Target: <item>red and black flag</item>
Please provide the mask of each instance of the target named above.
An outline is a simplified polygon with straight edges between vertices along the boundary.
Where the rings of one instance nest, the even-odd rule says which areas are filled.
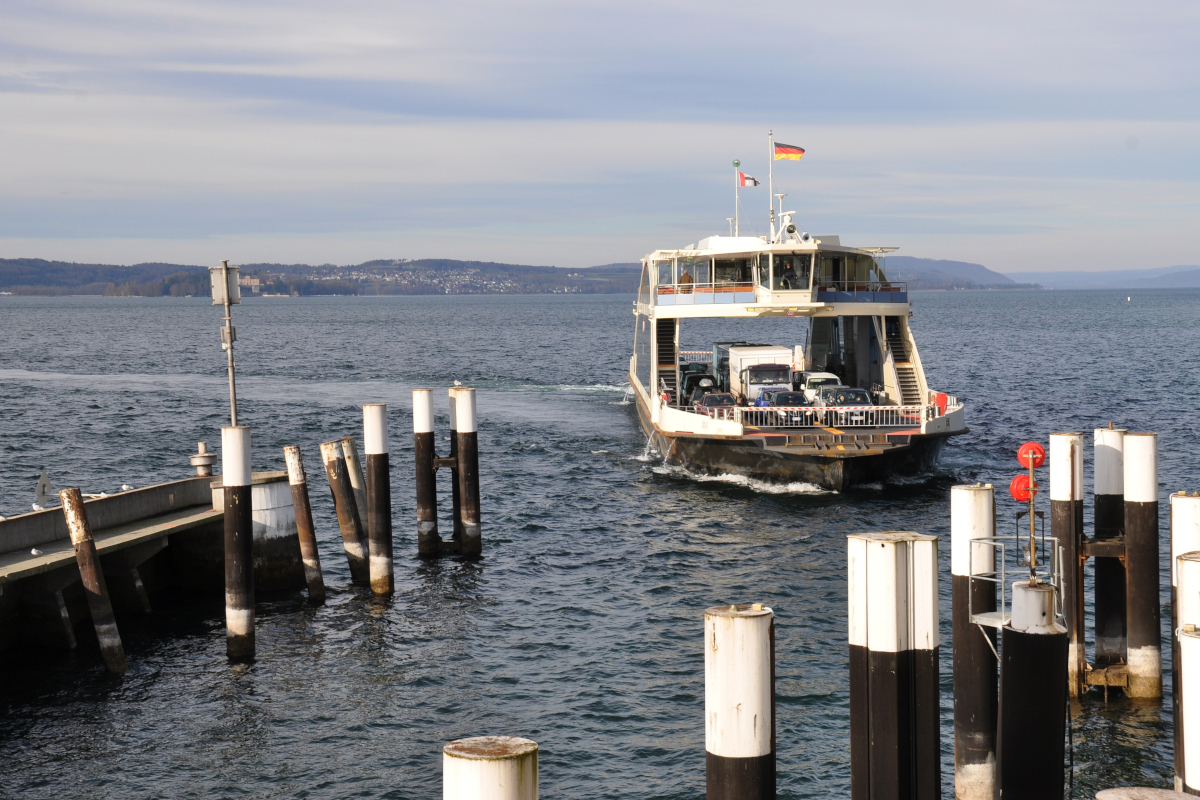
[[[779,143],[774,143],[774,160],[788,159],[789,160],[800,160],[806,151],[803,148],[796,146]]]
[[[761,182],[757,179],[744,173],[739,171],[738,173],[740,186],[758,186]]]

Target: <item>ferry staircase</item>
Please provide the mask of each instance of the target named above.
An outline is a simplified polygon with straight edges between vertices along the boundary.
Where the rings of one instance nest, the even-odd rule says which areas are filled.
[[[665,387],[670,394],[673,403],[678,404],[678,380],[677,355],[675,343],[676,329],[676,320],[672,319],[656,320],[657,359],[658,363],[659,388]]]
[[[885,321],[888,347],[893,355],[901,397],[902,404],[907,406],[921,405],[920,391],[915,369],[901,333],[901,324],[899,318],[893,317],[887,317]]]

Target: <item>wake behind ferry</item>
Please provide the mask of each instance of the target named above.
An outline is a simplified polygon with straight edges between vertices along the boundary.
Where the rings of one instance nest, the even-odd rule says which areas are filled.
[[[842,246],[839,236],[814,236],[797,231],[790,213],[780,212],[778,234],[772,204],[770,237],[713,236],[678,250],[656,250],[643,259],[629,378],[643,430],[668,463],[705,473],[735,473],[773,482],[807,482],[836,491],[898,475],[914,474],[934,466],[948,437],[966,432],[963,406],[957,398],[928,386],[909,323],[912,312],[906,283],[887,280],[883,256],[896,248]],[[810,317],[806,342],[691,341],[686,336],[687,321],[705,318],[797,317]]]

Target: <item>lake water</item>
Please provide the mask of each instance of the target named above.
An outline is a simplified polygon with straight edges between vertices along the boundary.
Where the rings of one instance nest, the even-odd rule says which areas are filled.
[[[916,293],[913,324],[931,385],[964,399],[971,433],[951,441],[936,472],[832,495],[803,484],[784,486],[701,478],[663,467],[647,450],[632,406],[621,403],[633,322],[630,297],[255,298],[235,309],[241,421],[252,426],[254,469],[281,469],[284,444],[304,446],[330,601],[310,609],[302,594],[258,605],[258,662],[233,668],[226,662],[221,599],[157,596],[155,613],[119,619],[131,666],[125,678],[109,678],[91,646],[69,653],[24,650],[0,656],[0,795],[36,797],[440,797],[440,746],[454,738],[486,734],[522,735],[540,742],[542,797],[695,799],[704,792],[702,610],[722,602],[766,602],[777,610],[779,787],[783,799],[849,796],[845,535],[868,530],[912,530],[941,535],[944,795],[952,791],[948,494],[955,483],[986,481],[1003,488],[1018,469],[1014,450],[1023,441],[1108,424],[1159,432],[1163,553],[1167,547],[1166,495],[1200,488],[1197,409],[1200,395],[1200,290],[1125,292]],[[202,299],[0,298],[0,515],[28,511],[37,475],[46,466],[56,488],[75,484],[92,493],[184,477],[197,440],[216,447],[228,410],[218,311]],[[415,557],[410,401],[414,386],[446,387],[456,379],[478,388],[485,559],[423,563]],[[351,585],[332,508],[316,466],[318,442],[361,432],[361,403],[391,403],[397,593],[386,603]],[[1170,785],[1170,705],[1087,700],[1074,708],[1075,796],[1118,784]],[[802,320],[742,324],[735,333],[781,344],[802,343]],[[698,348],[723,335],[710,323],[693,323],[682,338]],[[1001,526],[1010,525],[1017,504],[998,491]]]

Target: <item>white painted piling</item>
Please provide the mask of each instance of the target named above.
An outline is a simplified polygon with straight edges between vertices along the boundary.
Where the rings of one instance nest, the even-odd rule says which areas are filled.
[[[227,655],[232,661],[251,660],[255,657],[255,620],[252,546],[253,542],[251,449],[250,430],[249,426],[231,426],[222,428],[222,479],[224,510],[225,583],[227,635]]]
[[[955,794],[956,800],[992,800],[994,795],[997,703],[997,662],[993,651],[996,641],[995,628],[977,626],[970,621],[971,611],[977,614],[996,611],[996,584],[986,580],[970,580],[970,574],[990,576],[995,570],[995,549],[988,546],[972,545],[974,541],[995,536],[995,499],[993,485],[974,484],[951,487],[951,541]]]
[[[1181,666],[1179,632],[1181,625],[1178,574],[1179,559],[1185,554],[1200,550],[1200,493],[1189,494],[1184,491],[1171,495],[1169,507],[1170,519],[1171,577],[1172,637],[1172,678],[1173,708],[1178,709],[1182,708]],[[1176,724],[1174,728],[1174,748],[1175,790],[1182,790],[1184,775],[1182,724]]]
[[[499,736],[485,736],[455,740],[443,747],[443,800],[538,800],[538,744],[525,738]]]
[[[325,602],[325,588],[311,510],[311,504],[308,490],[306,473],[300,448],[294,445],[284,447],[284,453],[297,528],[297,533],[308,592],[310,600],[318,604]]]
[[[909,532],[860,533],[848,537],[850,678],[851,799],[856,800],[896,796],[897,787],[906,787],[909,800],[940,798],[940,736],[938,659],[939,655],[937,537]]]
[[[438,530],[436,486],[436,473],[433,460],[436,456],[435,447],[433,398],[431,389],[414,389],[413,397],[414,455],[417,529],[418,555],[426,559],[439,556],[441,538]]]
[[[1126,603],[1126,576],[1125,565],[1121,558],[1096,556],[1094,562],[1094,581],[1093,612],[1095,623],[1095,665],[1101,667],[1127,663]],[[1094,540],[1107,541],[1121,538],[1124,534],[1124,429],[1094,428],[1093,488],[1094,496]]]
[[[1161,625],[1159,590],[1159,563],[1157,435],[1153,433],[1127,433],[1124,439],[1124,494],[1126,557],[1126,598],[1128,642],[1128,695],[1133,698],[1157,698],[1162,696]]]
[[[393,543],[391,513],[390,470],[388,439],[388,410],[386,404],[368,404],[363,406],[364,424],[364,446],[366,465],[366,501],[369,559],[369,570],[372,592],[377,595],[391,595],[394,591]]]
[[[1080,696],[1085,690],[1084,598],[1083,594],[1084,576],[1082,553],[1083,537],[1083,460],[1084,436],[1080,433],[1051,433],[1048,456],[1050,480],[1051,536],[1056,537],[1062,552],[1062,603],[1064,622],[1068,637],[1068,690],[1071,696]]]
[[[1176,612],[1179,622],[1178,639],[1179,701],[1176,720],[1176,741],[1181,759],[1182,772],[1176,776],[1176,788],[1189,794],[1200,794],[1200,551],[1180,555],[1176,561],[1178,607]]]
[[[476,389],[465,387],[457,387],[452,399],[455,407],[457,430],[455,436],[456,444],[457,482],[460,490],[458,500],[462,527],[461,554],[468,557],[479,557],[482,552],[482,540],[476,400]]]
[[[739,800],[775,797],[776,780],[773,610],[760,604],[719,606],[706,609],[704,617],[706,786],[708,800]]]

